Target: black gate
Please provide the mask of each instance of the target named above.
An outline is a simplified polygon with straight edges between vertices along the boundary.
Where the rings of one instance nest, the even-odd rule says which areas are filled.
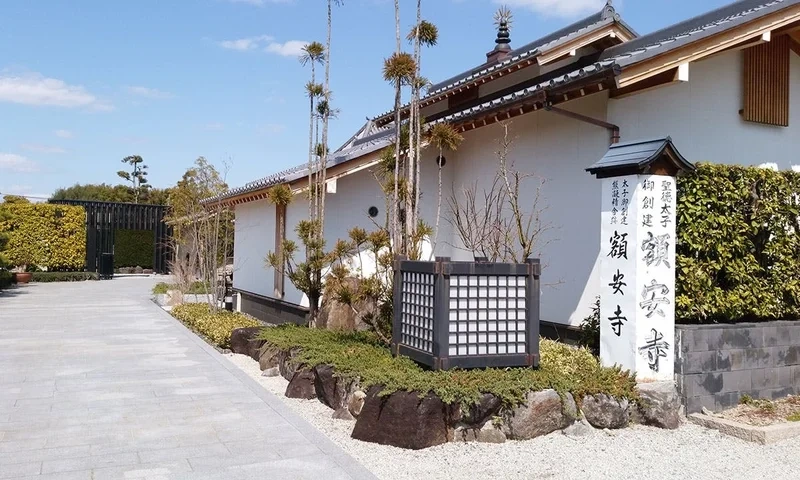
[[[169,240],[173,230],[164,222],[168,207],[160,205],[154,205],[90,201],[68,200],[54,200],[49,203],[82,206],[86,212],[86,270],[100,273],[100,265],[101,255],[114,253],[115,232],[120,229],[139,230],[147,230],[152,231],[154,236],[153,269],[156,273],[167,273],[170,250]]]

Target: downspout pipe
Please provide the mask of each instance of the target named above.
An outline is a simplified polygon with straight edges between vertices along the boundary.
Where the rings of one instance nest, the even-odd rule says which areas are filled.
[[[600,127],[605,128],[610,132],[612,145],[620,142],[620,126],[613,124],[591,117],[570,111],[554,106],[549,102],[545,104],[545,110],[570,118],[587,123]]]

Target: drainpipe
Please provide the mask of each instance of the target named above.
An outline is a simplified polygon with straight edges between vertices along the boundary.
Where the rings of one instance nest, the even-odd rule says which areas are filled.
[[[597,119],[588,116],[573,112],[554,106],[548,102],[545,105],[545,110],[580,121],[604,128],[606,128],[611,133],[611,144],[617,144],[620,140],[620,127],[616,125]]]

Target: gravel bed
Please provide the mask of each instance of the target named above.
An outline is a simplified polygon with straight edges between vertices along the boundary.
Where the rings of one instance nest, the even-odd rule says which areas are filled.
[[[597,431],[586,437],[571,437],[558,432],[529,441],[509,441],[503,444],[453,443],[418,451],[413,451],[357,441],[351,438],[352,422],[331,419],[332,410],[317,401],[289,399],[284,396],[287,381],[280,377],[262,378],[258,363],[244,355],[228,354],[229,359],[380,478],[388,480],[409,479],[534,479],[547,478],[570,479],[635,479],[648,478],[715,479],[796,478],[800,473],[800,437],[770,446],[761,446],[725,436],[717,431],[687,424],[675,431],[638,426],[611,432]]]

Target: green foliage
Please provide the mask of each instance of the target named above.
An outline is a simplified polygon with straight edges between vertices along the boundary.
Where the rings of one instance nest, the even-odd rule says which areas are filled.
[[[786,418],[787,421],[792,422],[800,422],[800,412],[799,412],[788,415]]]
[[[191,284],[187,291],[181,293],[195,295],[200,295],[208,293],[212,291],[211,287],[209,285],[199,281],[191,282]],[[153,287],[152,292],[154,294],[165,294],[170,290],[181,290],[180,286],[176,284],[171,284],[163,282],[159,282]]]
[[[138,203],[142,193],[150,188],[147,177],[148,173],[148,166],[144,164],[141,156],[135,155],[123,158],[120,162],[127,164],[131,170],[129,172],[123,170],[116,172],[119,177],[131,183],[131,187],[133,191],[134,203]]]
[[[50,204],[16,203],[3,202],[0,206],[0,211],[6,220],[0,219],[0,232],[8,236],[3,254],[11,264],[18,266],[34,265],[52,270],[59,269],[82,269],[85,263],[86,242],[85,212],[82,207]]]
[[[384,60],[383,75],[383,79],[395,86],[402,85],[410,85],[416,74],[416,62],[411,54],[403,52],[399,53],[395,52],[388,58]]]
[[[84,184],[76,184],[70,187],[57,189],[51,197],[51,200],[76,200],[133,203],[134,201],[134,193],[132,188],[124,185],[92,184]],[[150,188],[140,193],[139,203],[158,205],[166,205],[168,202],[170,189]]]
[[[281,184],[270,188],[267,193],[267,197],[269,201],[277,205],[285,206],[291,203],[293,196],[291,187],[285,184]]]
[[[701,164],[695,173],[678,178],[676,317],[683,323],[724,322],[800,318],[800,234],[800,174],[789,171],[777,172],[763,168]]]
[[[147,269],[153,269],[154,240],[152,231],[140,230],[117,230],[115,233],[114,250],[114,268],[129,267],[141,267]]]
[[[3,289],[8,287],[13,283],[12,280],[12,273],[6,270],[2,269],[0,269],[0,289]]]
[[[34,272],[32,275],[32,282],[44,283],[59,282],[72,282],[94,280],[98,280],[98,274],[94,272]]]
[[[301,350],[295,359],[296,363],[312,366],[323,364],[333,365],[338,375],[347,378],[359,378],[363,388],[375,385],[384,385],[382,395],[398,391],[413,391],[423,394],[432,391],[448,403],[458,402],[468,404],[476,402],[482,393],[491,393],[499,397],[507,405],[514,405],[522,402],[527,392],[552,388],[562,393],[570,392],[580,399],[583,395],[601,393],[632,399],[637,398],[634,377],[618,369],[601,367],[598,361],[590,352],[543,339],[540,343],[541,362],[538,370],[523,368],[434,371],[425,370],[407,357],[394,357],[375,335],[368,333],[344,333],[290,326],[263,329],[259,337],[283,350],[299,346]]]
[[[155,248],[154,232],[149,230],[134,230],[120,229],[115,231],[114,244],[114,268],[127,267],[133,267],[138,266],[149,269],[153,268],[153,259]]]
[[[190,328],[201,335],[220,348],[230,348],[230,337],[233,330],[248,327],[256,327],[261,325],[258,321],[241,313],[222,310],[213,311],[208,304],[185,304],[174,307],[171,312],[173,316]]]
[[[595,355],[599,355],[600,329],[600,298],[597,297],[591,308],[592,312],[590,315],[583,320],[580,326],[580,336],[578,342],[579,345],[588,349]]]
[[[419,38],[420,44],[428,47],[435,46],[438,41],[438,27],[434,24],[426,20],[422,20],[419,24],[419,26],[414,26],[406,37],[409,42],[414,42],[417,36],[417,31],[419,31]]]

